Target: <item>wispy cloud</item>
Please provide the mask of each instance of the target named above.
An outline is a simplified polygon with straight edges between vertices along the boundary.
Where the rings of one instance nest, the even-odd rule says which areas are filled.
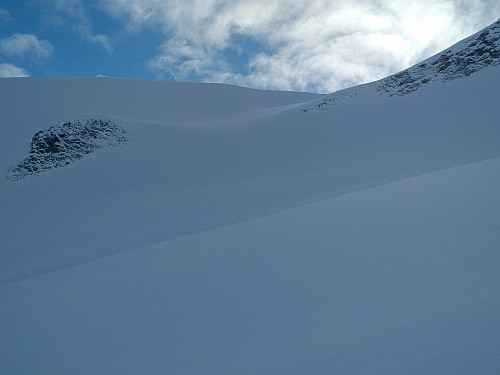
[[[500,4],[495,0],[411,0],[403,2],[388,0],[369,0],[363,1],[341,0],[330,1],[314,0],[205,0],[100,0],[99,5],[113,16],[125,19],[130,30],[150,26],[164,33],[165,41],[149,64],[155,71],[171,75],[178,80],[195,75],[199,79],[247,85],[255,87],[329,92],[344,87],[377,79],[402,69],[446,47],[491,22],[500,14]],[[237,54],[241,52],[237,42],[241,37],[251,41],[252,46],[261,48],[248,53],[247,72],[238,72],[225,57],[229,53]]]
[[[51,43],[45,40],[39,40],[34,34],[21,34],[17,33],[7,38],[0,39],[0,52],[5,55],[12,56],[18,56],[20,57],[28,55],[32,55],[39,58],[48,58],[53,52],[53,47]]]
[[[1,7],[0,8],[0,24],[3,24],[8,22],[11,21],[11,15],[8,11]]]
[[[8,63],[0,63],[0,78],[4,78],[23,77],[29,77],[29,74],[23,69]]]
[[[113,49],[112,43],[106,35],[95,33],[93,29],[93,25],[91,19],[88,15],[86,9],[81,0],[33,0],[33,3],[42,6],[42,19],[44,19],[46,23],[57,26],[69,25],[85,40],[90,43],[97,44],[107,52],[111,53]]]

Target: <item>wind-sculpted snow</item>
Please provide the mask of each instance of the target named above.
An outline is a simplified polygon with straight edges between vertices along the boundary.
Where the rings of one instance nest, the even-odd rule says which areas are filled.
[[[98,149],[105,147],[114,147],[128,140],[127,135],[123,129],[111,121],[99,119],[91,119],[84,121],[77,120],[72,122],[66,122],[37,132],[33,137],[31,141],[29,155],[20,162],[7,170],[6,178],[12,180],[18,180],[24,177],[52,169],[65,166],[87,154],[91,153]]]
[[[338,103],[349,99],[367,90],[380,92],[382,95],[397,96],[407,95],[419,89],[426,84],[437,82],[444,83],[469,76],[487,67],[500,65],[500,19],[498,21],[476,34],[459,42],[448,49],[414,66],[378,81],[351,89],[343,90],[326,96],[316,102],[314,106],[303,108],[303,112],[314,110],[327,110]]]

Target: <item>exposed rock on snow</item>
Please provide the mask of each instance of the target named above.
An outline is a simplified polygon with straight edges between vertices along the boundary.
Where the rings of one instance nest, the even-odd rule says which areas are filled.
[[[486,67],[500,65],[500,20],[494,23],[481,31],[463,40],[446,50],[420,63],[398,73],[375,82],[352,89],[344,90],[326,96],[317,101],[314,106],[303,108],[303,112],[314,110],[327,110],[337,103],[350,98],[365,90],[374,90],[390,96],[398,95],[399,96],[409,94],[417,90],[424,85],[433,82],[446,82],[469,76],[474,73]]]
[[[423,85],[434,81],[445,82],[468,76],[488,66],[500,65],[500,19],[497,22],[480,32],[460,42],[449,49],[423,62],[401,72],[379,81],[376,87],[377,90],[386,92],[390,95],[404,95],[413,92]]]
[[[27,176],[54,168],[65,166],[87,154],[91,153],[98,149],[106,147],[113,147],[125,142],[129,139],[127,134],[121,127],[109,120],[95,119],[83,120],[85,121],[78,120],[71,122],[66,122],[37,132],[32,139],[30,145],[29,155],[16,165],[12,166],[7,170],[6,178],[10,180],[18,180]]]

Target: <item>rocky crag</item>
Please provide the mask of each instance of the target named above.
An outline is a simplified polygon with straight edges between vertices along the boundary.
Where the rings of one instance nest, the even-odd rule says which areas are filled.
[[[129,140],[127,133],[120,127],[112,121],[100,119],[89,119],[87,120],[79,120],[63,123],[38,132],[33,136],[29,146],[29,153],[22,161],[10,167],[6,173],[6,178],[10,180],[18,180],[28,176],[52,169],[65,166],[98,149],[117,146]]]

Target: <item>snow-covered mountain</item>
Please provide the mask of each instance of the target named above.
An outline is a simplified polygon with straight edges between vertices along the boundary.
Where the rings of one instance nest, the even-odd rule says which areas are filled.
[[[0,80],[0,209],[0,334],[0,374],[301,374],[308,373],[397,374],[497,374],[500,370],[500,190],[499,21],[482,31],[414,67],[380,81],[327,95],[255,90],[226,85],[153,82],[110,78],[21,78]]]
[[[316,101],[313,106],[305,107],[303,111],[318,109],[327,110],[338,102],[358,95],[366,91],[377,91],[384,95],[405,95],[413,92],[425,85],[431,83],[444,83],[469,76],[487,67],[494,67],[500,65],[500,19],[487,28],[459,42],[442,52],[405,70],[375,82],[340,91],[324,97]]]

